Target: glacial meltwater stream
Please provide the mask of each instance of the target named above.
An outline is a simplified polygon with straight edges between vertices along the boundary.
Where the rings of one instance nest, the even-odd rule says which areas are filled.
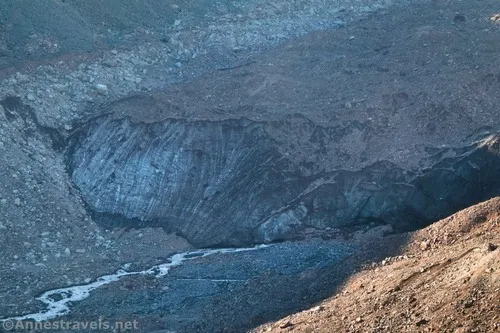
[[[156,265],[146,270],[138,271],[128,271],[124,269],[120,269],[116,273],[102,276],[92,282],[87,284],[71,286],[47,291],[37,298],[40,301],[46,305],[45,309],[37,313],[32,313],[20,316],[0,319],[0,321],[15,320],[25,320],[46,321],[68,314],[70,310],[69,304],[73,302],[78,302],[88,297],[92,291],[100,287],[117,281],[124,276],[139,275],[150,275],[157,278],[167,275],[172,267],[181,265],[184,261],[216,254],[233,253],[258,250],[269,246],[267,245],[259,245],[259,246],[248,248],[233,248],[213,249],[189,251],[176,254],[171,257],[169,262],[164,264]]]

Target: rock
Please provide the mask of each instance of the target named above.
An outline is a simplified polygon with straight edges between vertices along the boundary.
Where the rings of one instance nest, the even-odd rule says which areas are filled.
[[[8,201],[4,198],[0,199],[0,201],[1,204],[6,204],[7,202]]]
[[[429,320],[425,319],[421,319],[414,324],[419,327],[425,325],[429,323]]]
[[[280,323],[280,328],[284,329],[290,327],[294,326],[294,325],[291,321],[287,321],[285,322],[281,324]]]
[[[177,19],[176,19],[173,24],[173,25],[177,27],[178,26],[181,24],[181,20]]]
[[[317,306],[311,309],[310,311],[313,312],[320,312],[324,310],[324,306],[320,306],[322,305],[318,306]]]
[[[99,94],[103,95],[107,95],[108,91],[108,87],[104,84],[97,84],[96,83],[95,88]]]
[[[16,206],[21,206],[22,204],[21,200],[19,199],[21,198],[15,198],[14,203]]]
[[[36,98],[34,94],[30,93],[28,93],[26,97],[29,101],[34,101]]]
[[[56,83],[51,86],[57,91],[60,92],[64,92],[66,90],[68,86],[65,84],[60,84]]]
[[[71,250],[69,248],[65,248],[64,253],[66,256],[70,256],[71,254]]]
[[[427,250],[431,247],[430,246],[429,242],[425,241],[422,241],[420,244],[420,249],[423,251]]]
[[[462,23],[466,21],[466,19],[464,15],[460,14],[456,14],[453,19],[454,23]]]
[[[19,73],[21,72],[16,72],[15,77],[18,83],[24,83],[29,82],[29,76],[25,74]]]
[[[111,68],[116,67],[118,63],[117,62],[116,60],[112,59],[107,59],[102,62],[102,65],[105,67]]]
[[[469,327],[460,327],[455,330],[454,329],[454,333],[473,333],[474,331]]]
[[[486,252],[490,252],[495,251],[498,247],[498,246],[492,243],[487,243],[485,246],[485,248]]]

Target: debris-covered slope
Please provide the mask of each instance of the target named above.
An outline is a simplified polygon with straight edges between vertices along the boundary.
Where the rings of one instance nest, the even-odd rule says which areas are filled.
[[[287,317],[275,323],[258,328],[254,332],[455,332],[498,332],[500,327],[500,199],[498,197],[466,209],[412,234],[409,243],[401,253],[377,263],[355,275],[331,298],[309,310]],[[390,238],[378,240],[383,243],[395,241]]]

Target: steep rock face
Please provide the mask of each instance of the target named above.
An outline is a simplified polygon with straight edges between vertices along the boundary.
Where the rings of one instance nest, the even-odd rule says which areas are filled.
[[[243,119],[218,122],[169,120],[151,124],[133,124],[127,119],[116,120],[104,117],[92,121],[73,138],[73,146],[69,164],[73,179],[92,210],[161,225],[169,229],[180,233],[195,245],[238,244],[253,242],[252,231],[260,220],[295,197],[306,186],[306,182],[296,174],[286,172],[288,161],[278,154],[273,142],[269,139],[261,125]],[[115,221],[118,216],[111,216]]]
[[[300,171],[299,165],[280,152],[275,141],[267,134],[268,124],[242,119],[232,119],[217,121],[192,121],[171,119],[150,123],[136,123],[129,119],[104,115],[86,123],[72,137],[67,159],[71,176],[89,206],[103,222],[117,226],[130,226],[159,225],[182,235],[196,246],[237,245],[280,240],[292,238],[308,227],[318,228],[354,226],[371,222],[392,224],[396,230],[410,230],[427,224],[464,207],[500,193],[499,138],[493,135],[472,145],[461,148],[442,148],[431,150],[424,164],[430,167],[412,171],[405,170],[388,161],[376,162],[360,170],[354,171],[341,170],[317,173],[313,176],[304,176]]]
[[[329,227],[343,227],[364,224],[370,222],[391,224],[398,231],[416,230],[463,208],[500,194],[500,136],[492,135],[471,146],[453,149],[440,149],[428,158],[434,161],[432,167],[414,172],[408,172],[388,162],[378,162],[357,172],[341,171],[330,173],[322,177],[322,184],[313,191],[300,197],[285,210],[274,215],[261,224],[257,232],[257,240],[270,241],[281,238],[285,235],[292,236],[305,227],[313,227],[321,229]]]

